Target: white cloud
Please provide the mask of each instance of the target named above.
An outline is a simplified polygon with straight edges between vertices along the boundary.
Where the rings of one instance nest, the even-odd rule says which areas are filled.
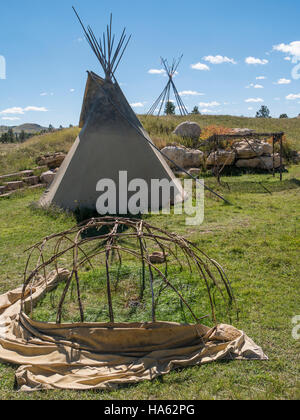
[[[75,90],[76,89],[72,88],[70,90],[71,93],[75,92]]]
[[[250,88],[252,87],[256,89],[263,89],[264,87],[264,86],[257,84],[252,83],[248,86],[246,86],[246,88]]]
[[[217,64],[228,63],[237,64],[235,60],[231,58],[227,58],[229,57],[219,55],[213,56],[210,55],[203,58],[206,61],[211,63],[212,64]]]
[[[252,111],[253,109],[253,107],[248,107],[248,110]]]
[[[14,121],[19,120],[21,119],[18,117],[2,117],[2,120]]]
[[[20,115],[25,113],[26,112],[30,111],[43,112],[47,112],[48,110],[44,107],[27,106],[26,108],[16,107],[9,108],[4,110],[0,112],[0,114],[4,115],[11,114],[17,115],[20,114]]]
[[[199,62],[195,64],[193,64],[192,63],[191,68],[197,70],[204,71],[208,71],[210,70],[209,66],[208,66],[205,64]]]
[[[282,43],[278,45],[273,46],[273,50],[285,53],[287,53],[291,56],[295,58],[300,58],[300,41],[295,41],[288,44],[286,44]]]
[[[33,106],[29,106],[25,108],[22,110],[26,112],[28,111],[43,112],[47,112],[48,110],[44,107],[37,107]]]
[[[245,60],[246,63],[250,65],[265,65],[269,63],[269,61],[265,59],[261,59],[253,57],[247,57]]]
[[[248,103],[258,103],[263,102],[265,101],[261,98],[248,98],[250,99],[246,99],[245,102]]]
[[[286,56],[288,57],[284,57],[284,60],[289,61],[291,61],[292,60],[290,56]]]
[[[291,80],[283,78],[280,79],[276,82],[273,84],[282,85],[286,85],[291,83]]]
[[[187,91],[183,91],[179,92],[179,95],[182,96],[204,96],[204,94],[202,93],[200,93],[196,91],[186,90]]]
[[[280,99],[281,98],[278,97],[274,98],[274,101],[280,101]]]
[[[131,107],[135,108],[139,108],[144,107],[144,103],[140,102],[135,103],[130,104],[131,106]]]
[[[163,69],[151,69],[147,72],[150,74],[161,74],[159,75],[164,74],[167,72]]]
[[[289,100],[293,100],[300,99],[300,94],[290,94],[286,96],[286,99]]]
[[[209,109],[201,109],[201,112],[204,113],[210,113],[215,112],[213,110]]]
[[[256,80],[263,80],[268,79],[264,76],[260,76],[256,77]]]
[[[41,96],[47,96],[49,94],[46,92],[44,92],[39,95]]]
[[[18,107],[11,107],[13,108],[9,108],[4,110],[0,112],[0,114],[5,114],[3,115],[10,114],[24,114],[24,110],[22,108]]]
[[[219,102],[213,101],[211,102],[200,102],[199,105],[201,107],[207,107],[205,108],[215,107],[221,105]]]

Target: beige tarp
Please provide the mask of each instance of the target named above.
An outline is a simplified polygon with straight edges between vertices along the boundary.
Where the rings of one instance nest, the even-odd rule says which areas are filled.
[[[0,361],[20,365],[16,373],[17,384],[22,391],[29,391],[47,389],[75,389],[79,390],[96,389],[111,389],[121,384],[150,380],[175,368],[197,365],[219,360],[247,359],[268,360],[261,349],[241,331],[224,324],[212,329],[202,325],[183,325],[165,322],[125,324],[104,324],[94,323],[58,325],[34,321],[20,311],[21,288],[0,296]],[[67,270],[60,270],[58,274],[54,272],[49,275],[47,281],[40,279],[27,297],[25,308],[26,312],[42,298],[46,292],[54,288],[61,281],[65,281],[68,275]]]

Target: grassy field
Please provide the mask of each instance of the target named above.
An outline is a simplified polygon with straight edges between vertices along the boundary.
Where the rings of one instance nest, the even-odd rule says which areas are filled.
[[[148,218],[150,223],[185,236],[222,264],[231,280],[240,311],[240,321],[233,321],[235,326],[245,331],[269,356],[269,362],[223,362],[176,371],[153,381],[124,387],[112,392],[89,392],[53,391],[27,394],[14,392],[14,376],[16,367],[0,363],[0,399],[199,399],[300,399],[299,362],[300,342],[292,338],[292,318],[300,313],[300,298],[299,294],[300,278],[299,252],[300,238],[300,166],[292,166],[284,176],[285,181],[281,184],[269,175],[244,175],[222,178],[230,186],[217,188],[231,202],[231,206],[223,204],[207,193],[205,204],[205,222],[199,227],[186,227],[184,216],[172,216],[154,215]],[[20,193],[8,199],[0,199],[0,294],[22,283],[22,277],[26,258],[25,249],[48,234],[66,229],[75,224],[74,216],[62,214],[55,215],[34,209],[30,204],[38,199],[43,191]],[[50,302],[47,297],[36,309],[36,316],[41,319],[54,317]],[[92,294],[93,277],[85,273],[86,291],[86,305],[91,305],[90,317],[96,316],[92,309],[97,303],[88,299]],[[173,306],[160,316],[172,320],[180,320],[178,311]],[[129,269],[134,273],[135,267],[128,262],[124,273],[125,287]],[[205,182],[216,189],[215,181],[208,177]],[[34,147],[45,148],[37,140],[36,144],[29,145],[36,154]],[[300,128],[300,121],[291,120],[283,123],[290,123]],[[199,117],[205,122],[212,124],[209,117]],[[258,182],[262,182],[272,194],[268,193]],[[253,128],[250,119],[244,126]],[[62,143],[57,139],[53,148]],[[163,302],[163,308],[168,308],[168,302]],[[232,126],[239,126],[237,118]],[[198,302],[193,302],[195,309]],[[274,129],[269,126],[264,129]],[[270,124],[277,122],[270,120]],[[228,322],[228,318],[221,321]]]
[[[290,148],[300,151],[300,119],[263,119],[239,117],[227,116],[213,116],[202,115],[198,116],[178,117],[180,116],[166,117],[140,116],[141,121],[158,147],[163,147],[168,144],[183,141],[178,137],[171,134],[178,124],[184,121],[189,120],[198,122],[203,130],[203,134],[205,134],[205,128],[213,126],[231,128],[247,128],[254,129],[259,132],[280,132],[282,131],[286,133],[286,141]],[[56,132],[34,137],[19,145],[10,145],[0,144],[0,175],[32,168],[36,166],[36,158],[46,153],[59,152],[67,152],[77,136],[80,130],[75,127]]]

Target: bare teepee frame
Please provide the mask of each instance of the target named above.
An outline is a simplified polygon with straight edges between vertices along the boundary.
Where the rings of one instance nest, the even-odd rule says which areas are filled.
[[[126,28],[124,28],[119,41],[115,49],[114,50],[115,42],[115,35],[112,34],[112,13],[110,16],[110,22],[102,36],[98,41],[90,25],[86,29],[75,8],[73,6],[73,9],[84,31],[87,40],[92,49],[100,63],[104,71],[106,80],[112,81],[116,82],[115,73],[126,50],[131,38],[131,34],[128,38],[126,32]]]
[[[160,95],[149,110],[147,115],[153,115],[159,107],[158,113],[158,117],[160,115],[163,108],[164,104],[170,102],[171,89],[173,90],[174,96],[180,113],[183,117],[189,114],[178,92],[173,79],[176,74],[177,70],[182,59],[183,55],[178,59],[174,59],[171,66],[166,59],[161,58],[161,62],[168,77],[168,81],[164,89]]]

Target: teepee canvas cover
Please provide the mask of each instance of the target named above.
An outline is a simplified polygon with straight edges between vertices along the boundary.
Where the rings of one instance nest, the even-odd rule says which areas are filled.
[[[97,183],[102,179],[109,179],[114,181],[118,189],[123,188],[119,184],[119,175],[121,171],[127,172],[127,182],[138,178],[144,180],[148,187],[148,203],[157,209],[167,206],[170,201],[174,203],[182,200],[184,193],[180,183],[175,177],[164,159],[157,150],[132,109],[128,103],[122,91],[114,77],[113,59],[109,59],[103,54],[102,60],[97,55],[106,75],[105,79],[89,71],[80,120],[81,131],[64,161],[49,189],[41,199],[40,204],[44,206],[53,204],[64,209],[74,210],[78,208],[84,208],[94,210],[100,193],[96,191]],[[151,183],[153,179],[173,181],[174,187],[171,191],[171,199],[160,194],[158,201],[151,194]],[[117,212],[127,204],[119,201],[120,191],[117,191]],[[108,45],[111,43],[111,28],[108,27]],[[127,194],[127,200],[136,193],[131,192]],[[108,46],[107,52],[112,47]]]

